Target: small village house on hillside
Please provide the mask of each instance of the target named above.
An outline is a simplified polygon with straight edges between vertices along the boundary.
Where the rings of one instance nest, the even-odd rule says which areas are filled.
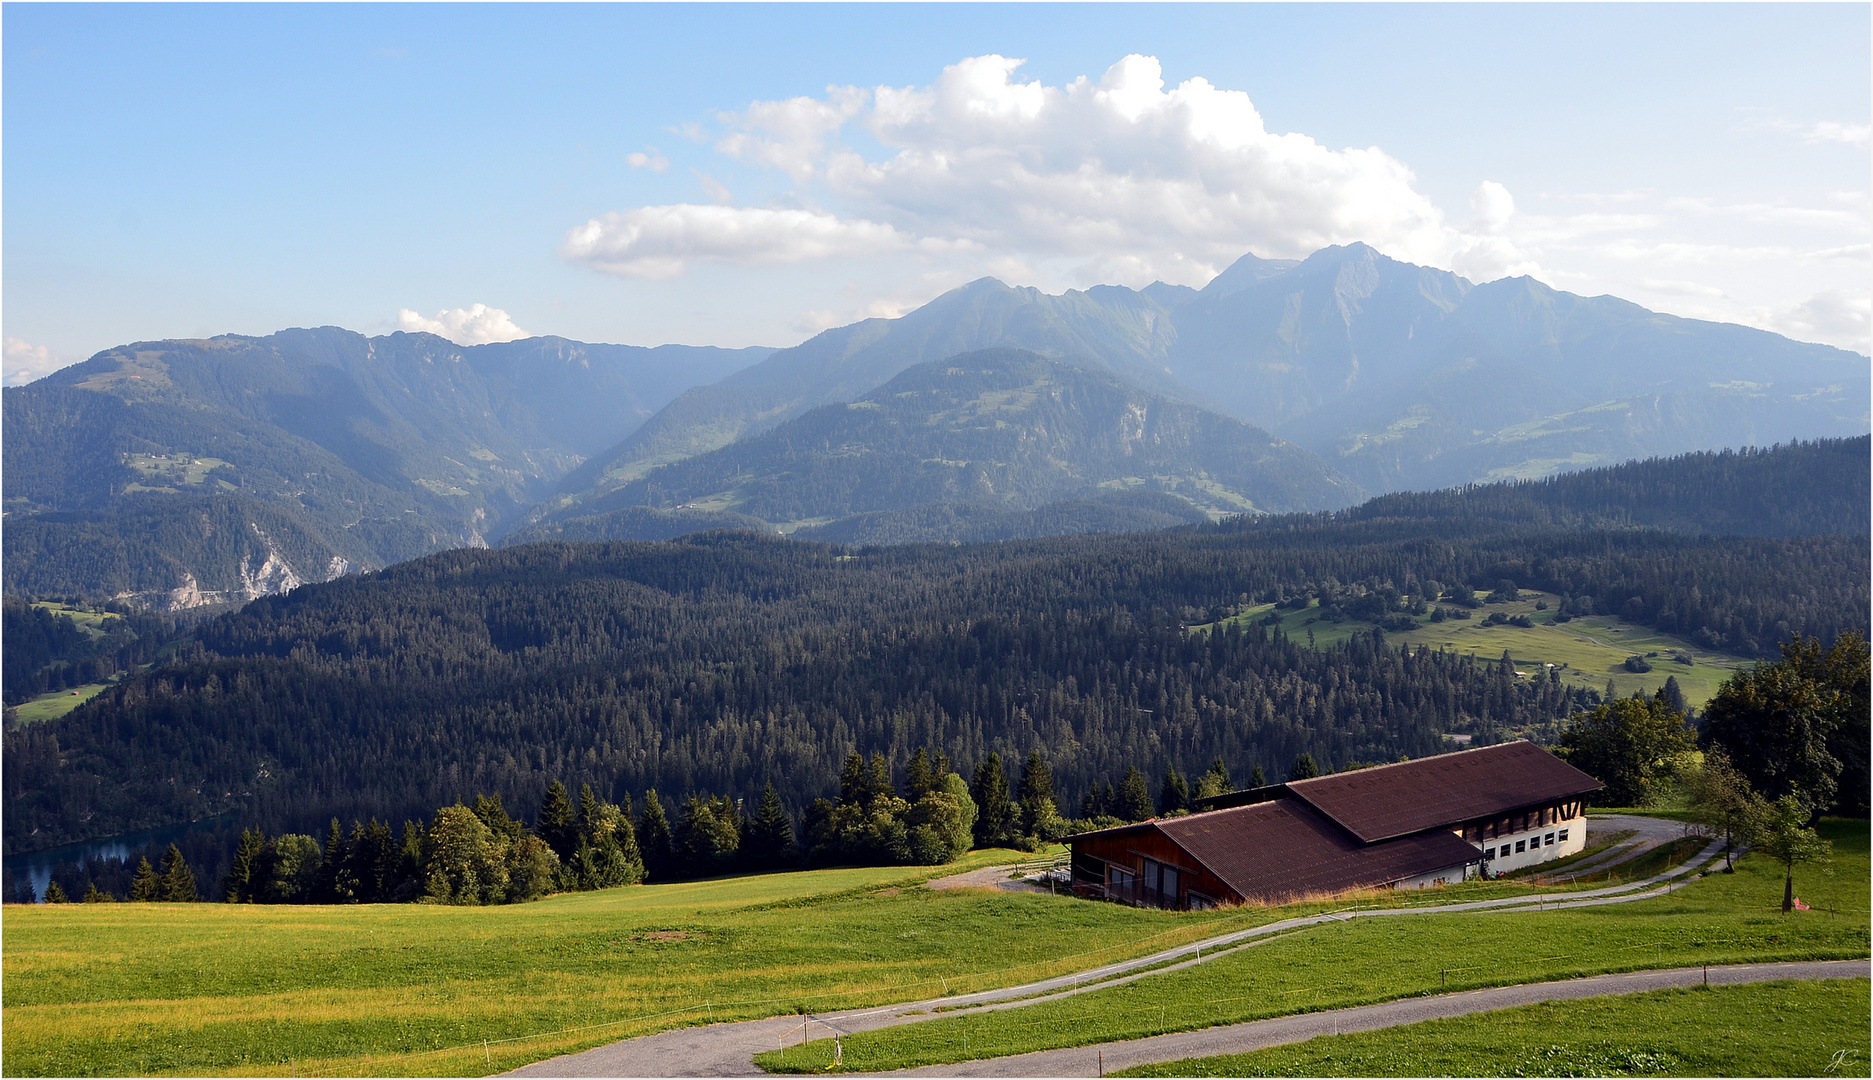
[[[1282,902],[1298,897],[1377,887],[1416,888],[1529,866],[1578,852],[1585,846],[1584,797],[1604,785],[1529,741],[1516,742],[1236,792],[1202,801],[1196,813],[1068,836],[1075,893],[1147,906],[1183,909],[1249,902]]]

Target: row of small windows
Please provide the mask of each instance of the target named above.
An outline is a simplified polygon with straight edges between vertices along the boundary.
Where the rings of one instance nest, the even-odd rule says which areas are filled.
[[[1540,837],[1535,837],[1525,841],[1517,841],[1513,846],[1513,853],[1523,853],[1533,848],[1537,849],[1546,846],[1552,846],[1558,842],[1565,843],[1568,839],[1569,829],[1562,829],[1557,832],[1550,832]],[[1500,847],[1498,857],[1508,857],[1511,853],[1511,845],[1505,844]]]

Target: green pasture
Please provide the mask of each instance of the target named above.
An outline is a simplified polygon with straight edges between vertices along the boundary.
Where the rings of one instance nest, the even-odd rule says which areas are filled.
[[[1606,616],[1576,617],[1564,624],[1554,623],[1559,596],[1524,590],[1518,601],[1484,605],[1474,610],[1470,619],[1431,623],[1428,615],[1417,617],[1417,630],[1387,633],[1388,642],[1476,655],[1480,660],[1495,662],[1507,651],[1519,669],[1532,675],[1545,672],[1544,664],[1565,665],[1561,676],[1568,684],[1602,690],[1611,678],[1622,696],[1637,690],[1652,693],[1674,675],[1689,704],[1701,707],[1733,672],[1752,663],[1748,659],[1704,649],[1685,640]],[[1373,624],[1356,620],[1334,623],[1321,620],[1319,607],[1280,612],[1282,629],[1291,640],[1305,643],[1311,629],[1316,647],[1330,646],[1372,629]],[[1509,616],[1526,615],[1536,624],[1531,629],[1507,625],[1485,626],[1481,622],[1496,610]],[[1261,604],[1224,621],[1258,623],[1275,608]],[[1651,671],[1641,675],[1624,669],[1628,656],[1650,654]],[[1691,665],[1674,660],[1675,652],[1691,659]],[[1547,610],[1536,610],[1536,602],[1546,602]]]
[[[1358,919],[1305,929],[1191,967],[1052,1002],[878,1030],[843,1039],[843,1070],[879,1071],[1092,1044],[1436,992],[1668,966],[1778,960],[1854,958],[1869,955],[1868,823],[1828,819],[1822,828],[1837,850],[1830,866],[1802,868],[1796,891],[1814,910],[1781,915],[1781,870],[1758,856],[1745,857],[1735,874],[1712,873],[1663,898],[1553,912],[1479,912]],[[771,1071],[824,1071],[833,1064],[831,1042],[822,1040],[756,1058]]]
[[[13,708],[19,725],[23,725],[63,717],[107,688],[110,683],[92,683],[73,688],[45,693]]]
[[[98,612],[51,601],[36,601],[32,606],[46,611],[55,616],[62,615],[68,617],[94,640],[104,636],[107,631],[104,623],[120,618],[116,614],[108,612]]]
[[[1196,913],[1157,912],[1035,894],[922,888],[934,876],[1032,857],[991,850],[940,868],[863,868],[772,874],[571,894],[509,907],[92,904],[7,906],[0,983],[7,1007],[2,1073],[12,1075],[461,1075],[489,1073],[624,1037],[711,1021],[853,1007],[1012,985],[1126,958],[1281,916],[1268,910]]]
[[[1114,1073],[1119,1076],[1209,1077],[1512,1076],[1869,1076],[1869,981],[1860,979],[1780,982],[1680,989],[1533,1005],[1358,1034],[1325,1037],[1252,1053],[1183,1060]]]

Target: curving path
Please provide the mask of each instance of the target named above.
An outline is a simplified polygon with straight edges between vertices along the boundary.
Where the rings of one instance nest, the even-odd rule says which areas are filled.
[[[1630,902],[1663,895],[1684,884],[1684,879],[1721,852],[1722,841],[1714,841],[1691,860],[1650,878],[1624,884],[1565,893],[1446,904],[1341,910],[1261,925],[1129,960],[1023,985],[923,1001],[819,1015],[780,1017],[669,1030],[531,1064],[508,1074],[518,1076],[587,1077],[764,1076],[752,1059],[755,1054],[806,1038],[820,1038],[933,1019],[939,1006],[946,1016],[1019,1007],[1115,985],[1201,963],[1203,959],[1251,947],[1309,926],[1361,918],[1489,910],[1536,911]]]
[[[1873,960],[1841,960],[1661,969],[1401,999],[1372,1005],[1295,1015],[1139,1039],[935,1066],[874,1075],[998,1077],[1002,1076],[1055,1077],[1096,1076],[1112,1071],[1189,1058],[1241,1053],[1305,1041],[1319,1036],[1356,1033],[1549,1001],[1631,993],[1701,984],[1728,985],[1784,979],[1852,979],[1873,976]]]

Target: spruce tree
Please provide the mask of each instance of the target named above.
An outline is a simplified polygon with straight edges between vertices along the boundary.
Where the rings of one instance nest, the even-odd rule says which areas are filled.
[[[490,796],[478,794],[472,811],[495,835],[503,837],[510,842],[516,841],[526,832],[524,824],[513,819],[505,810],[500,794]]]
[[[671,826],[656,791],[652,789],[645,793],[642,815],[637,826],[637,839],[642,856],[647,881],[666,881],[674,870],[672,863]]]
[[[265,849],[265,835],[257,830],[243,829],[230,869],[223,887],[224,900],[229,903],[252,903],[256,901],[256,874],[263,860]]]
[[[1020,831],[1025,836],[1051,840],[1059,835],[1059,818],[1054,798],[1054,789],[1051,769],[1038,749],[1032,751],[1024,764],[1017,791],[1017,800],[1020,807]]]
[[[934,772],[926,749],[919,747],[913,754],[906,767],[904,781],[904,799],[914,804],[931,791],[941,778]]]
[[[199,900],[195,879],[178,845],[172,843],[162,859],[160,890],[157,898],[166,902],[193,903]]]
[[[1166,773],[1161,783],[1158,804],[1159,813],[1166,815],[1190,808],[1190,793],[1186,780],[1177,770],[1174,763],[1167,765]]]
[[[1144,775],[1134,766],[1129,769],[1118,789],[1116,816],[1128,821],[1142,821],[1154,816],[1153,802]]]
[[[1674,675],[1668,677],[1666,681],[1655,694],[1655,699],[1665,703],[1678,713],[1683,714],[1688,711],[1687,701]]]
[[[796,852],[793,826],[771,781],[765,788],[747,830],[742,849],[748,865],[761,869],[771,869],[791,864],[795,860]]]
[[[131,886],[129,899],[134,902],[154,902],[161,899],[162,883],[146,857],[141,858]]]
[[[536,832],[554,851],[562,861],[570,862],[577,848],[578,836],[576,813],[566,787],[561,781],[555,780],[547,787],[537,819]]]
[[[992,752],[976,767],[970,793],[977,806],[978,814],[973,831],[976,847],[984,848],[1001,846],[1008,841],[1012,817],[1007,778],[999,754]]]
[[[1253,769],[1250,778],[1249,784],[1250,788],[1259,788],[1267,785],[1266,774],[1259,763]]]
[[[68,898],[65,892],[55,879],[49,881],[45,894],[44,902],[48,904],[63,904],[68,902]]]
[[[95,881],[88,883],[87,891],[80,900],[85,903],[114,902],[116,897],[108,891],[99,890]]]
[[[1309,779],[1320,775],[1320,770],[1310,753],[1301,753],[1295,760],[1291,767],[1288,779],[1291,782]]]
[[[313,882],[311,901],[317,903],[342,903],[350,898],[342,891],[345,884],[343,870],[346,857],[346,847],[344,835],[339,819],[335,817],[330,822],[327,838]]]

